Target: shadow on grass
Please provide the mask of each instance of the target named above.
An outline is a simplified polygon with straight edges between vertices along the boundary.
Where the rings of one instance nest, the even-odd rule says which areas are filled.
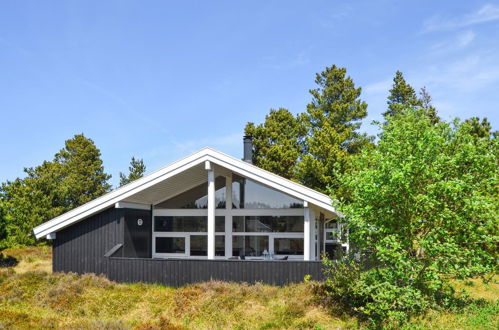
[[[6,256],[1,253],[0,254],[0,268],[14,267],[20,262],[14,257],[10,256]]]

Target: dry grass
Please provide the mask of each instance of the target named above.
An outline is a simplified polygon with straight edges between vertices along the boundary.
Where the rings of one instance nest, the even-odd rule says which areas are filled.
[[[143,284],[118,284],[99,276],[51,273],[50,249],[45,247],[3,251],[7,255],[15,257],[19,262],[15,267],[0,268],[0,328],[113,329],[279,329],[293,328],[308,329],[344,329],[361,327],[354,318],[335,316],[316,303],[312,290],[313,283],[304,283],[280,287],[259,284],[253,285],[219,282],[202,283],[175,289],[163,286]],[[468,283],[458,282],[457,286],[468,290],[472,297],[481,300],[461,311],[447,312],[432,312],[411,324],[408,328],[448,329],[499,328],[497,319],[499,286],[496,282],[485,285],[476,279]]]
[[[492,302],[496,302],[499,298],[499,276],[495,276],[492,280],[485,284],[481,279],[473,279],[466,281],[455,281],[454,284],[456,290],[463,290],[471,295],[470,296],[476,299],[483,299]]]
[[[311,282],[282,287],[277,287],[259,284],[254,285],[218,282],[210,282],[192,285],[176,289],[158,285],[138,284],[118,284],[110,281],[102,276],[50,273],[50,248],[30,248],[3,251],[6,255],[10,255],[19,260],[19,264],[14,267],[0,269],[0,328],[50,328],[121,329],[125,328],[150,329],[227,329],[314,328],[318,329],[353,328],[357,325],[355,319],[334,317],[314,302]]]
[[[18,249],[7,249],[3,251],[4,255],[13,257],[13,258],[17,259],[18,263],[14,269],[17,273],[22,273],[32,271],[39,271],[52,272],[52,261],[51,263],[52,252],[51,247],[47,246],[39,246],[37,247],[29,247]]]
[[[105,327],[153,329],[158,328],[239,328],[243,329],[258,328],[327,328],[331,325],[342,327],[355,324],[353,320],[344,321],[331,317],[326,311],[314,306],[310,292],[310,283],[291,286],[282,289],[264,285],[244,285],[231,283],[213,282],[198,284],[176,289],[156,285],[136,284],[117,284],[95,275],[53,274],[38,272],[16,273],[11,270],[3,272],[0,287],[0,319],[6,327],[15,326],[32,327],[36,324],[44,324],[60,328],[82,327],[86,328]]]

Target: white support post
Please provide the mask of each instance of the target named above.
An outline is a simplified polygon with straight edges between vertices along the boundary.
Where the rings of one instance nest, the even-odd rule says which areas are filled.
[[[317,260],[316,251],[317,240],[316,237],[317,237],[316,224],[315,213],[313,209],[309,208],[310,234],[310,260]]]
[[[310,211],[308,206],[308,202],[304,201],[304,258],[305,262],[310,260],[310,248],[311,242],[310,244],[311,239],[310,238],[311,234],[311,230]]]
[[[226,208],[227,212],[225,216],[225,257],[228,258],[232,257],[232,217],[231,213],[232,207],[232,176],[230,175],[226,177]]]
[[[205,166],[208,172],[208,190],[207,197],[208,201],[207,206],[208,232],[207,230],[207,244],[208,242],[207,253],[208,259],[215,259],[215,175],[214,170],[209,162],[206,162]]]

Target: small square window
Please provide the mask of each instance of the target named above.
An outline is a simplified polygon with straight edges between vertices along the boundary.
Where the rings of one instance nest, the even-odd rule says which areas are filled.
[[[183,237],[157,237],[155,241],[156,245],[156,253],[165,253],[180,254],[184,254],[185,252],[185,238]]]

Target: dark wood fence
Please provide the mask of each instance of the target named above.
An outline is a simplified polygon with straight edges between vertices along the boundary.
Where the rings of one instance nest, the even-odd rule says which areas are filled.
[[[102,272],[112,281],[131,283],[135,282],[156,283],[176,287],[188,284],[213,280],[254,283],[259,282],[274,285],[283,285],[302,281],[306,275],[310,275],[312,280],[323,280],[322,265],[320,261],[282,261],[216,260],[163,259],[150,259],[130,258],[110,257],[107,261]]]

